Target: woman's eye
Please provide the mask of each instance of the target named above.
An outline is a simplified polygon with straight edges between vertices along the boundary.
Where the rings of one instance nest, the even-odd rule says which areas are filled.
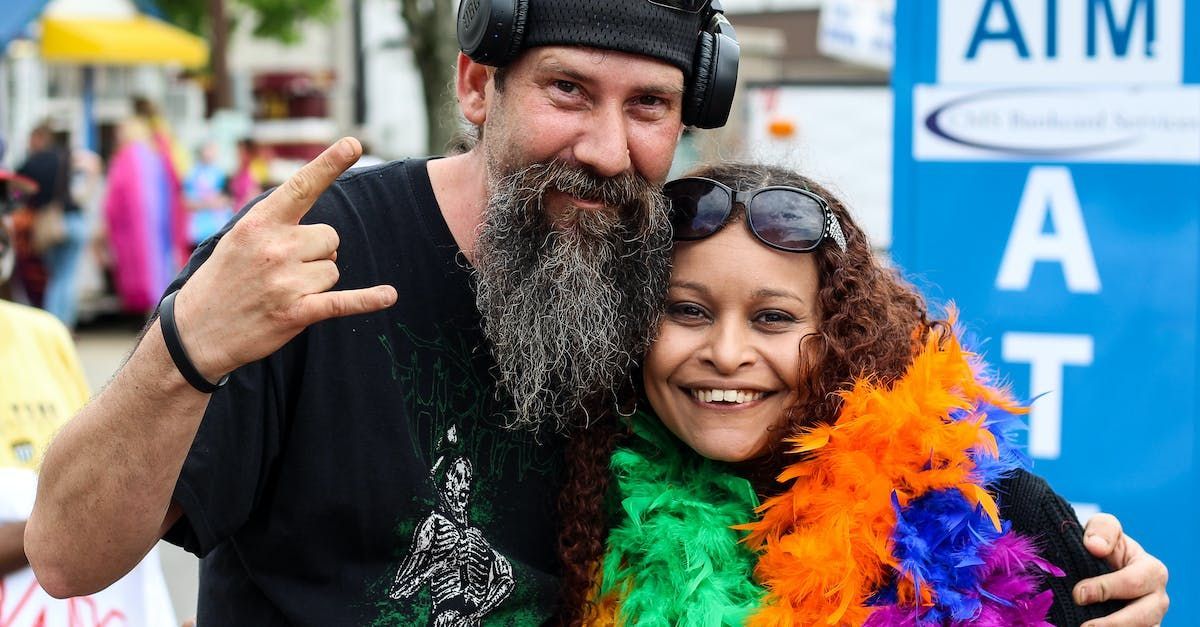
[[[755,322],[770,326],[782,326],[791,324],[796,322],[796,318],[788,313],[780,311],[773,310],[760,312],[755,318]]]
[[[701,320],[707,318],[707,312],[701,307],[692,303],[676,303],[674,304],[669,304],[667,308],[667,314],[673,318],[680,320]]]

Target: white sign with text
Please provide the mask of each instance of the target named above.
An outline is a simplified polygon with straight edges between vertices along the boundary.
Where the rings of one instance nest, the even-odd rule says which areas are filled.
[[[980,88],[919,85],[914,90],[914,157],[919,160],[1018,161],[1040,160],[1103,163],[1147,163],[1200,164],[1200,86],[1121,86],[1086,88],[1034,86],[1030,87]]]
[[[1134,83],[1179,84],[1182,80],[1183,54],[1183,0],[939,0],[937,82],[944,84],[1095,84]]]

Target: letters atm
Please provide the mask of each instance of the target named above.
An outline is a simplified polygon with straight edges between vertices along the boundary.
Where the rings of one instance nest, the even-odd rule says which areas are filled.
[[[935,302],[955,302],[965,326],[981,340],[978,348],[1023,399],[1032,400],[1028,441],[1035,469],[1074,504],[1082,519],[1101,510],[1117,514],[1133,535],[1170,567],[1171,625],[1200,625],[1200,390],[1198,384],[1200,309],[1200,4],[1178,0],[916,0],[897,3],[896,29],[893,251],[897,261]]]

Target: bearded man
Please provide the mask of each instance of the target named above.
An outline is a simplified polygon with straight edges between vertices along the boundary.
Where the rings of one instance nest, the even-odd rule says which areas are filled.
[[[361,152],[356,140],[342,140],[202,246],[172,287],[137,348],[109,386],[65,429],[48,455],[39,508],[32,517],[29,552],[47,590],[63,596],[105,586],[163,536],[203,556],[198,624],[433,624],[439,620],[428,593],[389,594],[422,520],[439,504],[439,486],[429,478],[445,433],[457,430],[456,453],[474,468],[467,520],[511,567],[514,586],[483,620],[535,625],[553,616],[559,589],[555,510],[568,434],[612,408],[650,334],[664,293],[671,236],[660,194],[681,131],[698,39],[716,16],[711,7],[633,0],[529,0],[519,54],[500,69],[460,56],[456,90],[464,118],[480,133],[472,150],[449,158],[408,160],[340,174]],[[186,360],[173,359],[167,337],[178,336]],[[190,383],[181,369],[193,368],[203,380]],[[210,391],[228,373],[228,384]]]
[[[440,624],[463,616],[433,607],[428,591],[392,595],[397,576],[422,537],[420,523],[439,502],[430,471],[444,454],[442,434],[456,433],[453,455],[473,468],[465,520],[480,536],[470,546],[491,546],[513,583],[467,604],[471,622],[537,625],[556,613],[561,568],[555,514],[567,439],[620,402],[630,368],[650,336],[664,290],[671,235],[659,194],[685,122],[716,126],[727,116],[733,83],[717,2],[689,0],[526,0],[508,20],[502,1],[465,0],[460,11],[460,40],[472,55],[458,58],[456,89],[461,112],[481,137],[469,152],[440,160],[415,159],[341,174],[362,151],[356,140],[340,141],[202,246],[162,301],[159,316],[110,385],[61,434],[47,455],[37,504],[27,531],[29,556],[46,590],[65,596],[101,588],[127,570],[162,536],[202,556],[199,624],[291,625]],[[482,564],[453,542],[453,564]],[[712,80],[715,99],[695,86]],[[480,29],[480,15],[498,17]]]

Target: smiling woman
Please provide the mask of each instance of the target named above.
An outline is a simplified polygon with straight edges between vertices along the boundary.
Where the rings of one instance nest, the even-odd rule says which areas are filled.
[[[875,257],[865,235],[840,202],[807,178],[781,170],[726,164],[668,184],[666,192],[672,203],[676,240],[671,286],[659,338],[646,357],[644,376],[645,394],[664,423],[688,444],[706,456],[723,461],[758,460],[771,477],[780,463],[781,436],[810,423],[833,420],[840,404],[836,393],[861,374],[889,383],[903,374],[918,346],[918,330],[932,328],[922,297]],[[743,403],[706,401],[691,392],[706,389],[762,393],[762,398]],[[721,181],[733,181],[740,194],[722,193]],[[725,413],[740,420],[713,420]]]
[[[735,224],[702,241],[677,243],[666,309],[658,339],[646,359],[644,371],[645,393],[659,417],[681,440],[706,457],[726,461],[741,461],[764,453],[776,426],[796,402],[803,339],[816,331],[817,269],[813,257],[770,249],[751,238],[742,224]]]

